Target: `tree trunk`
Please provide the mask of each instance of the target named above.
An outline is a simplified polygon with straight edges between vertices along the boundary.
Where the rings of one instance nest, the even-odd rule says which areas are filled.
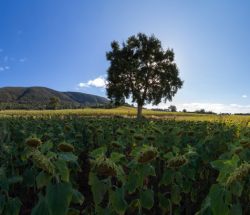
[[[137,119],[143,118],[142,117],[142,105],[138,104],[137,109]]]

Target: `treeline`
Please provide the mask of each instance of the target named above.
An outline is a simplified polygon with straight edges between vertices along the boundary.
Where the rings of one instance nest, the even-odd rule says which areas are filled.
[[[207,114],[216,114],[215,112],[209,111],[204,110],[206,109],[201,109],[194,111],[188,111],[185,109],[181,110],[183,111],[179,111],[179,112],[188,113],[192,113]],[[178,112],[178,111],[176,106],[174,105],[172,105],[167,108],[166,109],[156,108],[150,109],[155,111],[170,112]]]

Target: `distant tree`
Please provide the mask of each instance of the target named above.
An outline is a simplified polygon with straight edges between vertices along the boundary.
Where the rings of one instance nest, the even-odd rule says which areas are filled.
[[[58,106],[60,102],[60,99],[57,97],[51,97],[49,103],[49,109],[53,109],[53,110],[57,109]]]
[[[111,102],[112,106],[117,107],[117,106],[121,106],[125,104],[125,98],[123,97],[121,98],[113,100],[115,99],[111,99],[110,104]]]
[[[177,107],[174,105],[172,105],[168,107],[169,111],[172,112],[177,112]]]
[[[206,113],[205,109],[202,109],[194,111],[197,113],[201,113],[202,114]]]
[[[188,111],[185,109],[183,109],[182,112],[186,113]]]
[[[107,60],[111,62],[107,72],[108,73],[107,82],[107,94],[110,99],[118,103],[131,96],[133,102],[137,103],[137,116],[139,119],[142,115],[142,108],[146,103],[156,105],[160,103],[164,98],[164,101],[171,101],[173,97],[177,92],[178,89],[182,87],[183,82],[179,77],[179,72],[176,64],[174,61],[174,53],[172,49],[163,50],[161,43],[155,36],[150,36],[141,33],[130,37],[120,46],[118,42],[114,41],[111,44],[112,50],[106,53]]]
[[[207,111],[204,109],[199,109],[201,110],[196,110],[195,113],[204,114],[217,114],[215,112],[211,111]]]

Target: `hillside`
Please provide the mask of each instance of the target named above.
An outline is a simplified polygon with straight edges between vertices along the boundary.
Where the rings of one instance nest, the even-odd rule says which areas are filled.
[[[76,92],[60,92],[49,88],[43,87],[5,87],[0,89],[0,107],[3,109],[15,109],[19,108],[26,109],[43,109],[47,107],[49,103],[51,98],[55,97],[59,99],[59,107],[64,108],[72,108],[86,106],[94,106],[108,104],[109,100],[103,97],[98,96],[84,93]]]

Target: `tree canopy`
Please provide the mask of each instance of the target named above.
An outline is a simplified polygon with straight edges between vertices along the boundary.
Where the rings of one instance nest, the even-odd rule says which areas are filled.
[[[177,107],[174,105],[170,105],[168,108],[170,112],[177,112]]]
[[[111,42],[111,51],[107,52],[106,56],[108,61],[110,61],[110,65],[107,72],[108,73],[107,82],[107,94],[109,98],[117,103],[124,101],[125,98],[131,98],[132,102],[136,102],[138,107],[138,117],[140,117],[142,113],[142,109],[143,105],[151,103],[155,105],[159,104],[162,100],[167,101],[171,101],[173,97],[182,86],[183,82],[179,77],[179,71],[174,59],[174,53],[172,49],[168,49],[164,50],[159,39],[157,39],[154,35],[148,36],[142,33],[129,37],[125,43],[124,41],[121,45],[116,41]]]

